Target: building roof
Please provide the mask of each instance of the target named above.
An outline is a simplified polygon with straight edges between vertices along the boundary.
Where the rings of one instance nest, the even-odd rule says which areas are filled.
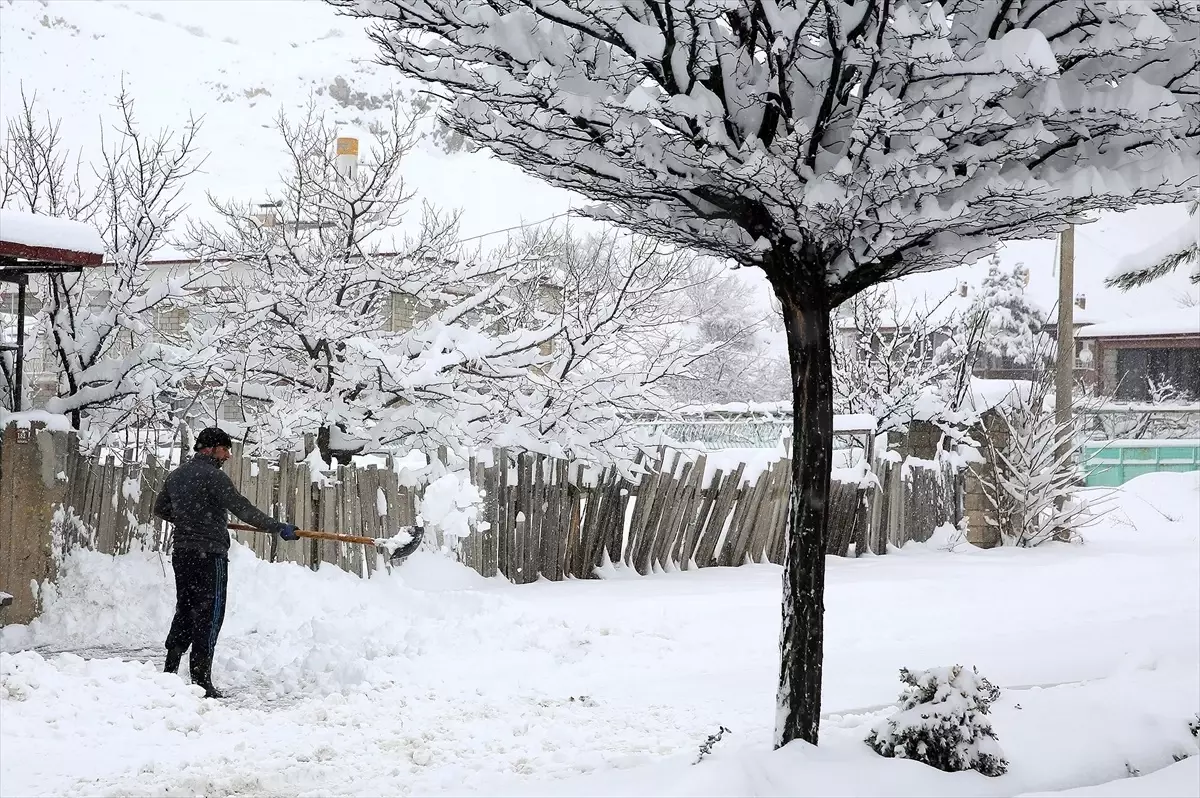
[[[1076,337],[1082,338],[1163,337],[1194,336],[1200,338],[1200,308],[1181,308],[1088,326],[1076,332]]]
[[[21,270],[24,265],[40,268],[80,268],[100,265],[103,261],[104,245],[99,233],[90,225],[80,222],[9,209],[0,209],[0,269]]]

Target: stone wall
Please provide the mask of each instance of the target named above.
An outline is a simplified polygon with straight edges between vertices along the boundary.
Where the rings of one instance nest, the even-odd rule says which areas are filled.
[[[982,472],[986,474],[991,466],[985,462],[971,465],[965,476],[964,497],[965,513],[968,520],[967,541],[984,549],[999,546],[1002,542],[998,526],[988,521],[987,515],[991,511],[977,472]],[[993,409],[985,412],[982,417],[981,423],[971,430],[972,436],[981,443],[984,437],[989,438],[996,449],[1004,449],[1007,444],[1009,433],[1007,426],[997,410]],[[988,458],[988,447],[980,446],[980,453],[983,457]]]
[[[13,595],[13,603],[0,612],[0,624],[29,623],[40,611],[33,585],[55,577],[55,561],[51,528],[54,505],[63,501],[65,482],[57,477],[63,470],[67,448],[72,442],[72,435],[47,431],[38,424],[23,428],[11,422],[4,430],[0,445],[0,591]]]

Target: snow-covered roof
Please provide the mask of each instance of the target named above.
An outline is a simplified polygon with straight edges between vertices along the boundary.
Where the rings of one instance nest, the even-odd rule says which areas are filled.
[[[75,221],[15,210],[0,208],[0,255],[27,260],[39,260],[66,265],[83,266],[98,265],[103,260],[104,245],[99,233],[90,225]]]
[[[1200,336],[1200,308],[1193,307],[1166,311],[1089,326],[1076,333],[1076,337],[1087,338],[1151,337],[1158,336]]]
[[[1085,299],[1085,308],[1074,307],[1073,315],[1076,326],[1114,322],[1178,309],[1181,296],[1197,296],[1197,287],[1190,282],[1190,271],[1185,267],[1148,284],[1126,291],[1104,284],[1119,264],[1147,251],[1147,242],[1176,237],[1177,231],[1190,223],[1185,204],[1140,207],[1127,212],[1099,214],[1096,222],[1075,227],[1074,295]],[[887,284],[887,289],[894,292],[902,316],[914,305],[918,314],[937,305],[929,320],[935,323],[969,307],[988,270],[987,258],[973,264],[938,272],[915,274]],[[1049,323],[1055,324],[1059,285],[1056,240],[1011,241],[998,250],[1002,267],[1008,269],[1021,262],[1029,270],[1030,280],[1025,289],[1026,297],[1047,315]],[[969,284],[966,298],[957,292],[961,282]],[[892,319],[885,317],[880,320],[886,328],[895,325]]]

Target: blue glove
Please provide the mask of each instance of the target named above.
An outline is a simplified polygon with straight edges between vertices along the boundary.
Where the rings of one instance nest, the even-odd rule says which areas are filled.
[[[294,541],[299,539],[297,532],[297,527],[294,525],[284,523],[282,526],[279,534],[282,539],[286,541]]]

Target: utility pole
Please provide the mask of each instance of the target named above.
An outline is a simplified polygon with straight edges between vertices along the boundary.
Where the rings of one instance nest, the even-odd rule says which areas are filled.
[[[1074,226],[1070,225],[1061,234],[1059,252],[1059,287],[1057,325],[1057,344],[1055,410],[1056,425],[1061,436],[1056,453],[1056,460],[1063,462],[1070,454],[1073,445],[1072,434],[1072,399],[1075,359],[1075,345],[1073,325],[1074,291]]]

